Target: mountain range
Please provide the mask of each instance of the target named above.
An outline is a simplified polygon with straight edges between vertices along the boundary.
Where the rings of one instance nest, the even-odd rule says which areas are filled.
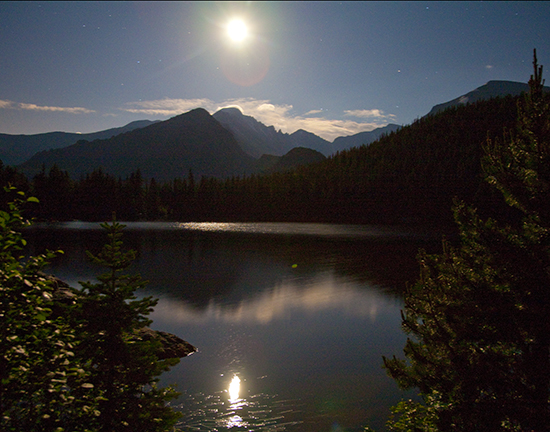
[[[231,131],[245,152],[256,158],[260,158],[263,154],[282,156],[295,147],[304,147],[313,149],[327,156],[333,153],[332,146],[330,142],[316,135],[301,129],[291,134],[284,133],[280,131],[276,131],[273,126],[267,126],[257,120],[253,117],[244,115],[238,108],[224,108],[213,114],[213,117],[218,121],[227,129]]]
[[[245,175],[257,172],[271,172],[317,161],[338,151],[374,142],[383,135],[397,131],[401,126],[393,124],[367,132],[363,132],[350,136],[336,138],[332,143],[307,131],[299,130],[291,134],[284,133],[264,124],[234,108],[224,108],[211,115],[203,109],[196,109],[164,121],[143,121],[131,123],[123,127],[90,134],[73,134],[57,132],[27,136],[0,134],[0,159],[7,165],[18,165],[18,169],[28,176],[34,176],[44,168],[48,169],[55,164],[61,169],[68,171],[71,176],[79,176],[100,167],[108,173],[123,177],[139,168],[143,176],[163,180],[186,176],[191,169],[195,175],[221,178],[236,175]],[[428,115],[432,115],[450,107],[508,94],[517,95],[528,88],[527,84],[505,81],[489,81],[488,83],[464,95],[445,103],[434,106]],[[308,149],[291,152],[295,148]]]
[[[98,132],[81,134],[79,133],[55,132],[31,135],[20,135],[0,134],[0,159],[6,165],[19,165],[30,158],[39,151],[66,147],[80,140],[93,141],[97,139],[107,139],[125,132],[145,127],[159,121],[142,120],[132,122],[122,127],[110,129]]]
[[[198,108],[184,114],[106,139],[97,139],[90,142],[82,140],[68,147],[48,150],[40,152],[18,167],[21,172],[30,177],[39,173],[43,168],[48,169],[55,164],[62,170],[77,178],[98,168],[109,174],[124,178],[139,169],[143,177],[163,181],[186,177],[191,169],[195,175],[211,177],[225,177],[252,173],[254,159],[243,151],[231,133],[218,122],[204,109]]]

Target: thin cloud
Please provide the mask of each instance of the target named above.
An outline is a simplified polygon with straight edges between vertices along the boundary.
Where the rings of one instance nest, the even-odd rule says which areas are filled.
[[[5,109],[14,108],[13,105],[14,105],[13,102],[6,100],[0,100],[0,109]]]
[[[344,111],[346,115],[355,117],[360,118],[367,118],[388,119],[393,119],[396,117],[391,114],[385,114],[382,110],[376,109],[372,109],[368,110],[348,110]]]
[[[272,104],[265,103],[261,105],[258,108],[259,111],[271,111],[271,112],[275,111],[276,107]]]
[[[323,113],[323,110],[318,109],[316,110],[311,110],[307,112],[304,114],[305,116],[318,114]]]
[[[368,118],[372,121],[359,121],[336,119],[329,119],[316,115],[321,113],[321,110],[312,110],[301,115],[293,113],[293,106],[289,104],[274,104],[268,100],[261,100],[250,98],[238,98],[219,102],[215,102],[209,99],[165,99],[149,101],[132,102],[125,105],[122,110],[128,112],[147,115],[170,116],[178,115],[200,107],[213,114],[220,109],[232,107],[238,108],[244,115],[251,116],[267,126],[272,126],[277,130],[287,133],[292,133],[300,129],[306,130],[330,141],[340,136],[347,136],[385,126],[388,120],[395,116],[385,114],[380,110],[351,110],[345,111],[345,115],[353,115],[359,118]]]
[[[178,115],[193,109],[201,107],[206,109],[214,103],[207,99],[160,99],[162,100],[143,101],[127,103],[125,107],[121,108],[124,111],[132,113],[150,115],[173,116]]]
[[[93,113],[96,111],[81,107],[66,107],[46,106],[42,106],[34,104],[24,103],[18,103],[6,100],[0,100],[0,109],[14,109],[35,111],[52,112],[63,112],[73,114],[82,114]]]
[[[63,112],[74,114],[81,114],[92,113],[96,111],[81,107],[63,107],[45,106],[41,106],[33,104],[19,103],[18,106],[20,109],[38,111]]]

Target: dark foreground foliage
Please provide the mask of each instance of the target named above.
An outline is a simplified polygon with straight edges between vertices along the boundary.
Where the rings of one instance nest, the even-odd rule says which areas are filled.
[[[177,395],[171,388],[158,388],[156,384],[161,373],[180,359],[159,360],[157,342],[142,339],[135,331],[151,323],[146,317],[156,303],[152,298],[136,299],[135,292],[145,284],[139,277],[123,274],[134,258],[134,253],[122,251],[121,231],[123,226],[116,222],[102,225],[107,232],[108,242],[97,256],[89,255],[93,261],[106,267],[109,272],[98,277],[98,283],[82,283],[83,289],[67,293],[60,299],[55,280],[41,272],[56,253],[51,252],[25,258],[22,251],[26,243],[20,231],[30,223],[21,215],[21,207],[37,200],[11,188],[6,189],[7,194],[16,194],[16,199],[11,201],[6,211],[0,211],[0,431],[68,431],[110,432],[133,431],[167,431],[174,425],[178,416],[166,403]]]
[[[403,389],[418,388],[424,403],[404,402],[395,408],[397,418],[389,422],[390,429],[400,431],[548,431],[550,424],[549,394],[550,386],[550,100],[543,92],[542,67],[538,67],[535,52],[534,73],[529,81],[530,91],[518,105],[518,128],[505,132],[502,138],[487,140],[483,166],[488,182],[502,192],[507,204],[521,213],[521,222],[513,224],[488,218],[484,220],[470,207],[462,203],[455,204],[455,217],[461,236],[460,247],[454,248],[445,242],[444,254],[435,256],[420,254],[421,278],[406,294],[403,328],[411,336],[404,349],[407,360],[384,358],[385,368]]]

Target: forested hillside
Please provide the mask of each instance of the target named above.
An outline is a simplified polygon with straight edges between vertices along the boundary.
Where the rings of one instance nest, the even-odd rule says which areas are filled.
[[[62,132],[53,132],[31,135],[20,135],[0,134],[0,159],[7,165],[18,165],[26,161],[38,152],[51,149],[63,148],[73,144],[80,140],[91,141],[101,139],[108,139],[114,136],[150,125],[159,121],[142,120],[129,123],[122,127],[91,133],[82,134]]]
[[[41,199],[41,208],[35,215],[42,219],[66,219],[101,220],[109,218],[113,210],[123,220],[264,221],[320,221],[346,223],[445,223],[451,220],[451,203],[455,196],[472,203],[484,213],[505,209],[500,198],[485,185],[480,176],[480,157],[483,152],[482,144],[488,136],[500,137],[505,129],[514,127],[517,114],[517,97],[508,96],[451,108],[439,114],[424,117],[366,146],[343,151],[321,162],[278,173],[221,179],[194,176],[191,171],[186,177],[164,182],[148,180],[137,171],[122,179],[98,170],[74,180],[56,166],[32,178],[12,180],[20,187]],[[4,181],[19,175],[10,167],[1,169]]]

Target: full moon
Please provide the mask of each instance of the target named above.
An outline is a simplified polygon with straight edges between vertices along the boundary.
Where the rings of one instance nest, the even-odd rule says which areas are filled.
[[[245,39],[248,33],[248,30],[246,24],[242,20],[236,19],[229,22],[227,26],[227,33],[231,40],[236,41],[234,42],[239,42]]]

